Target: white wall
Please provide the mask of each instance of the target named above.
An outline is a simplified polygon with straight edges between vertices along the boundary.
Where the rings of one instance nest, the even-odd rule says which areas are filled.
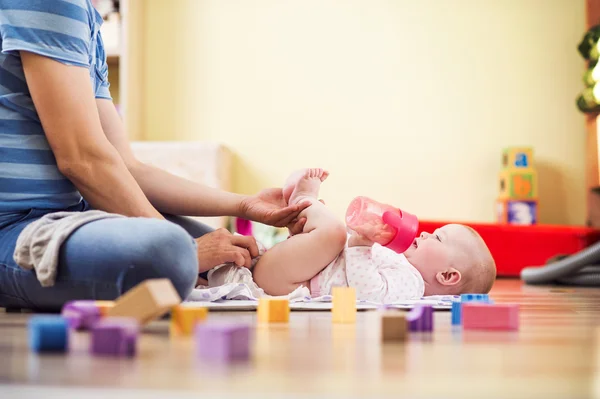
[[[321,194],[341,217],[352,196],[368,195],[418,214],[423,219],[493,221],[501,148],[510,145],[532,145],[535,149],[540,181],[542,221],[549,223],[584,224],[584,119],[573,103],[582,86],[580,79],[584,65],[575,49],[585,30],[584,0],[289,0],[154,0],[146,3],[145,47],[146,140],[199,139],[223,141],[238,155],[234,183],[238,192],[250,193],[267,186],[279,185],[292,169],[314,165],[327,168],[332,173]]]

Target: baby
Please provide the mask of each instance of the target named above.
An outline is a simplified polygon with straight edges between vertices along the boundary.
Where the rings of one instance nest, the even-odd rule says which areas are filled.
[[[381,232],[373,231],[360,234],[347,228],[324,204],[318,201],[318,192],[321,184],[329,174],[321,169],[306,169],[294,173],[287,180],[283,189],[284,198],[291,204],[308,201],[312,204],[299,215],[307,219],[303,232],[273,246],[258,259],[253,270],[253,277],[257,285],[270,295],[287,295],[300,286],[308,287],[312,296],[329,295],[333,286],[350,286],[356,288],[357,299],[385,303],[418,298],[424,295],[440,295],[470,293],[488,293],[496,277],[495,263],[484,241],[474,230],[466,226],[455,224],[446,225],[430,234],[423,232],[403,254],[398,254],[389,249],[374,243],[373,238]]]

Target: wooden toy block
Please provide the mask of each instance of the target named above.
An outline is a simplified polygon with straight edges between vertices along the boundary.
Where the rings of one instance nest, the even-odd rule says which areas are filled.
[[[99,310],[102,317],[107,316],[108,310],[115,306],[115,301],[97,300],[95,303]]]
[[[100,310],[96,304],[96,302],[92,300],[76,300],[74,301],[70,301],[65,304],[62,309],[61,314],[68,322],[70,327],[77,330],[88,330],[100,319],[101,315]]]
[[[510,147],[503,150],[502,161],[502,166],[504,169],[509,168],[528,168],[533,166],[533,149],[530,147]]]
[[[538,198],[538,181],[537,172],[532,169],[523,169],[521,170],[511,169],[503,170],[499,173],[499,198],[504,199],[529,199],[534,200]]]
[[[392,341],[401,341],[405,340],[406,336],[407,328],[407,322],[404,314],[399,312],[390,311],[388,312],[384,312],[381,317],[381,326],[382,340],[383,342]]]
[[[500,199],[496,203],[497,223],[501,224],[522,225],[532,225],[537,224],[539,211],[538,208],[538,202],[535,200],[522,200]]]
[[[335,323],[356,323],[356,291],[354,287],[333,287],[332,292],[333,299],[332,300],[332,321]]]
[[[197,323],[207,318],[208,312],[208,308],[198,307],[190,307],[179,305],[171,309],[170,331],[171,335],[182,336],[191,336]]]
[[[250,353],[250,330],[248,325],[233,323],[224,323],[206,322],[196,326],[195,333],[195,339],[199,357],[210,362],[221,362],[225,363],[233,361],[241,361],[249,359]]]
[[[289,321],[290,309],[288,299],[270,298],[260,298],[257,313],[258,311],[258,321],[265,323],[286,323]]]
[[[136,355],[136,349],[137,339],[139,332],[139,324],[136,319],[124,317],[106,317],[94,325],[91,330],[91,341],[90,352],[95,355],[105,356],[132,357]]]
[[[411,331],[429,332],[433,330],[433,307],[429,305],[423,305],[419,306],[415,306],[406,316],[406,319],[408,323],[410,332]]]
[[[28,323],[29,343],[30,349],[34,352],[66,352],[68,349],[69,338],[68,331],[69,323],[65,318],[55,315],[46,315],[42,316],[34,316],[30,318]]]
[[[462,304],[462,316],[463,328],[466,330],[518,330],[519,326],[519,306],[516,304],[491,304],[472,302]]]
[[[107,317],[130,317],[134,318],[142,325],[143,325],[163,315],[172,308],[180,303],[181,299],[169,279],[151,279],[141,283],[127,292],[116,301],[114,306],[107,311]]]

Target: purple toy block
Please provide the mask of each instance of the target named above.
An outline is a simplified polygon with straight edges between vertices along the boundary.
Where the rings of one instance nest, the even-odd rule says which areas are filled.
[[[100,319],[101,315],[100,310],[93,300],[76,300],[68,302],[63,306],[61,314],[68,322],[70,327],[79,330],[89,330]]]
[[[91,334],[91,353],[98,355],[120,356],[133,357],[136,353],[136,347],[137,337],[139,333],[139,324],[134,318],[118,317],[110,317],[101,320],[92,327]]]
[[[428,332],[433,330],[433,307],[429,305],[421,305],[414,308],[407,314],[406,319],[409,324],[409,331],[426,331]]]
[[[212,361],[228,362],[238,360],[247,360],[250,355],[249,345],[250,343],[250,330],[248,325],[232,323],[222,323],[208,322],[196,325],[195,335],[196,343],[198,350],[198,355],[202,358]]]

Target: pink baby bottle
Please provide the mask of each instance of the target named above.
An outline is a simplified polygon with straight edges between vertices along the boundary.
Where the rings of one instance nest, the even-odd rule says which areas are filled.
[[[359,196],[352,201],[347,209],[346,218],[346,223],[349,228],[388,248],[393,250],[398,253],[402,253],[410,247],[414,240],[417,234],[419,223],[416,216],[389,205],[380,203],[367,197]]]

